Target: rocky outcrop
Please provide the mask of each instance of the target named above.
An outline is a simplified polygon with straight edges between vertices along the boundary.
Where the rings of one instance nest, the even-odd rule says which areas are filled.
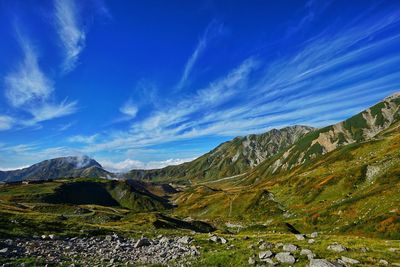
[[[381,133],[400,120],[400,94],[398,93],[386,98],[381,102],[346,120],[333,125],[322,128],[312,132],[299,139],[294,145],[288,148],[272,162],[269,161],[259,165],[255,170],[260,169],[265,173],[275,173],[291,169],[296,166],[303,164],[312,159],[330,152],[342,146],[374,139]]]

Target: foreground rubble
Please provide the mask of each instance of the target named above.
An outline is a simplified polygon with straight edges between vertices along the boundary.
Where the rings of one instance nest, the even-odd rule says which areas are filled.
[[[170,262],[177,263],[185,263],[188,259],[193,258],[199,255],[198,247],[194,246],[190,237],[178,237],[174,238],[166,237],[160,237],[153,239],[142,238],[138,239],[126,239],[115,235],[103,237],[80,238],[59,238],[44,236],[38,238],[22,239],[14,239],[0,240],[1,257],[12,259],[21,258],[34,258],[43,263],[54,265],[61,265],[72,264],[87,266],[99,265],[102,266],[113,266],[123,264],[165,264]]]

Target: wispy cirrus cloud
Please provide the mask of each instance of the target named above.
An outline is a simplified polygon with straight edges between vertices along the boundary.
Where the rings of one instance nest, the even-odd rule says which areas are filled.
[[[260,59],[251,58],[243,61],[240,65],[224,76],[211,83],[206,87],[162,105],[145,119],[135,122],[128,131],[120,131],[104,137],[97,143],[82,149],[92,152],[107,150],[136,149],[183,140],[187,140],[207,136],[231,136],[262,132],[272,128],[280,128],[288,125],[303,124],[322,126],[339,121],[356,113],[397,90],[400,83],[400,58],[394,51],[391,55],[389,48],[393,48],[400,44],[400,30],[382,38],[374,38],[400,23],[399,11],[395,10],[377,20],[365,19],[360,23],[345,27],[335,35],[327,31],[317,38],[308,40],[292,55],[263,64]]]
[[[54,90],[52,81],[46,77],[46,76],[39,67],[37,55],[33,48],[30,44],[27,39],[18,34],[19,43],[23,53],[23,60],[17,65],[13,71],[6,75],[5,80],[5,95],[11,105],[15,107],[19,107],[28,105],[38,101],[42,102],[48,99]]]
[[[11,117],[6,115],[0,115],[0,131],[8,130],[12,128],[14,124],[15,123],[14,118]]]
[[[68,138],[68,141],[74,143],[78,143],[91,144],[95,142],[99,137],[98,133],[93,135],[87,136],[82,135],[78,135],[72,136]]]
[[[75,0],[54,0],[54,4],[55,14],[54,14],[57,32],[63,48],[64,58],[62,66],[63,71],[67,73],[75,68],[78,63],[79,56],[85,46],[86,37],[86,33],[81,21],[79,14],[80,12],[78,4]]]
[[[199,58],[204,52],[209,42],[223,32],[223,25],[215,20],[213,20],[207,27],[205,31],[201,37],[200,37],[194,50],[190,57],[188,59],[184,67],[183,72],[177,85],[176,86],[176,90],[178,91],[185,87],[191,73],[195,65]]]
[[[135,118],[139,110],[138,106],[134,103],[132,99],[130,99],[124,103],[120,108],[119,111],[130,119]]]
[[[20,110],[28,113],[32,116],[27,119],[15,119],[16,124],[27,126],[34,125],[39,122],[45,121],[64,116],[74,113],[77,109],[76,105],[77,101],[69,102],[65,100],[60,103],[54,102],[54,83],[42,70],[39,64],[39,60],[36,51],[27,38],[17,31],[17,37],[22,53],[22,60],[15,66],[13,70],[6,75],[4,79],[5,89],[5,96],[10,106],[17,110]]]

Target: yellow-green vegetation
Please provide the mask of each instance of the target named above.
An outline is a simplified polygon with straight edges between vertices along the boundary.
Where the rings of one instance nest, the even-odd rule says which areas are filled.
[[[180,216],[190,216],[200,219],[207,219],[217,222],[228,222],[242,224],[242,226],[257,225],[264,225],[271,229],[281,229],[282,222],[288,222],[301,231],[319,230],[328,233],[342,233],[396,239],[400,239],[400,169],[400,139],[399,122],[377,136],[375,140],[366,142],[353,144],[339,148],[292,170],[274,175],[266,175],[261,168],[255,168],[253,172],[247,175],[217,182],[199,183],[176,195],[174,199],[178,206],[174,212]]]
[[[261,240],[271,243],[275,245],[279,243],[288,243],[298,245],[299,250],[293,253],[299,260],[294,266],[308,266],[308,261],[306,257],[300,255],[300,249],[305,249],[310,249],[316,254],[316,258],[323,258],[334,261],[342,256],[360,260],[362,263],[356,266],[377,266],[380,259],[386,259],[393,263],[400,263],[400,254],[392,250],[400,247],[400,242],[392,240],[388,241],[377,239],[361,237],[332,235],[320,235],[313,244],[308,244],[306,240],[302,241],[296,240],[293,234],[268,234],[261,232],[256,233],[252,232],[247,235],[242,234],[234,235],[223,235],[229,240],[226,245],[222,245],[209,242],[207,236],[197,236],[197,241],[202,248],[202,256],[199,261],[194,262],[193,266],[249,266],[248,262],[248,258],[254,256],[257,260],[260,250],[257,243]],[[339,242],[350,250],[340,253],[336,253],[327,249],[328,246],[334,242]],[[281,252],[283,250],[275,247],[270,250],[275,253]],[[242,239],[245,235],[248,239]]]

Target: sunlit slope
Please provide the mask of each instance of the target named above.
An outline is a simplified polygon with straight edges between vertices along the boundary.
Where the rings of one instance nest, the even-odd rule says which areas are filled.
[[[238,222],[243,224],[262,223],[273,226],[285,222],[289,222],[299,229],[309,231],[316,229],[331,232],[345,232],[360,233],[397,238],[400,232],[400,164],[400,132],[399,123],[395,123],[385,131],[376,136],[374,140],[346,145],[285,172],[273,175],[259,176],[258,172],[251,173],[248,177],[237,177],[233,179],[219,182],[193,186],[175,198],[178,205],[177,213],[181,215],[196,216],[200,218]]]
[[[265,160],[289,147],[306,134],[314,130],[314,128],[305,126],[291,126],[279,130],[275,129],[262,134],[256,135],[255,134],[242,137],[238,137],[228,142],[223,143],[216,148],[200,157],[190,162],[157,170],[133,170],[128,173],[127,177],[135,179],[166,180],[179,180],[183,181],[192,180],[200,180],[215,179],[237,175],[248,171]]]
[[[386,98],[381,102],[366,110],[344,121],[312,132],[297,141],[295,144],[272,159],[261,163],[255,170],[259,176],[264,176],[268,174],[273,174],[289,170],[296,166],[300,165],[343,146],[356,143],[364,142],[370,140],[374,140],[377,135],[391,126],[400,120],[400,94],[395,94]]]

